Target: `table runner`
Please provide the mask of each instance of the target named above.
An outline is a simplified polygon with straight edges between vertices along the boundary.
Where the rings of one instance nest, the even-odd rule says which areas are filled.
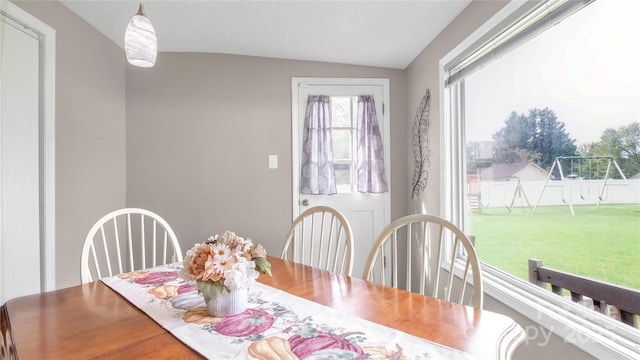
[[[270,359],[274,358],[287,359],[327,360],[336,359],[397,359],[401,360],[474,359],[471,355],[352,315],[299,297],[260,283],[253,284],[249,293],[249,308],[242,313],[224,318],[215,318],[207,315],[203,298],[197,291],[194,284],[181,279],[176,275],[182,264],[171,264],[155,268],[101,279],[108,286],[120,294],[181,341],[204,356],[211,359]],[[293,351],[286,350],[286,341]]]

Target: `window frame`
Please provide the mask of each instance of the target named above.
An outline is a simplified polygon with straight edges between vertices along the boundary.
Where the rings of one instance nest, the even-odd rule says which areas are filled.
[[[640,352],[640,331],[604,315],[562,298],[551,292],[517,278],[488,264],[481,263],[485,293],[510,307],[519,313],[563,338],[567,342],[599,358],[636,358]],[[464,197],[466,160],[464,143],[465,133],[463,121],[464,115],[464,79],[447,87],[447,70],[455,61],[477,49],[479,45],[492,37],[523,13],[535,6],[535,2],[511,1],[439,61],[438,70],[439,75],[440,123],[440,158],[442,166],[441,180],[440,210],[442,215],[464,229]]]

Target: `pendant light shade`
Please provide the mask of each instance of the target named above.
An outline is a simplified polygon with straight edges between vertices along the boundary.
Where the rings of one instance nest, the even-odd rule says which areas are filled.
[[[157,38],[153,27],[150,21],[144,14],[143,6],[141,3],[138,12],[131,20],[128,25],[125,34],[125,39],[124,44],[126,56],[129,63],[136,66],[145,67],[151,67],[155,64],[157,53]]]

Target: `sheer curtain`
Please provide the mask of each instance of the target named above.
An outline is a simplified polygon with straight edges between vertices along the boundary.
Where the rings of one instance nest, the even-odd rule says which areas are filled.
[[[358,163],[357,180],[359,192],[376,193],[383,193],[387,191],[387,186],[385,174],[383,152],[383,144],[378,125],[373,96],[368,95],[358,96],[357,124],[358,148]]]
[[[331,132],[331,116],[330,97],[323,95],[310,95],[307,104],[303,137],[303,143],[301,167],[301,193],[315,195],[328,195],[337,193],[333,159],[333,146]]]

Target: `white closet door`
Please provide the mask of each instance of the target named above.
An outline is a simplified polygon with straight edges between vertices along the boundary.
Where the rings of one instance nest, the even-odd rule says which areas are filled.
[[[0,81],[1,108],[0,123],[0,269],[0,303],[16,297],[37,293],[41,291],[40,210],[39,149],[39,40],[24,27],[1,15],[0,50],[1,58]]]

